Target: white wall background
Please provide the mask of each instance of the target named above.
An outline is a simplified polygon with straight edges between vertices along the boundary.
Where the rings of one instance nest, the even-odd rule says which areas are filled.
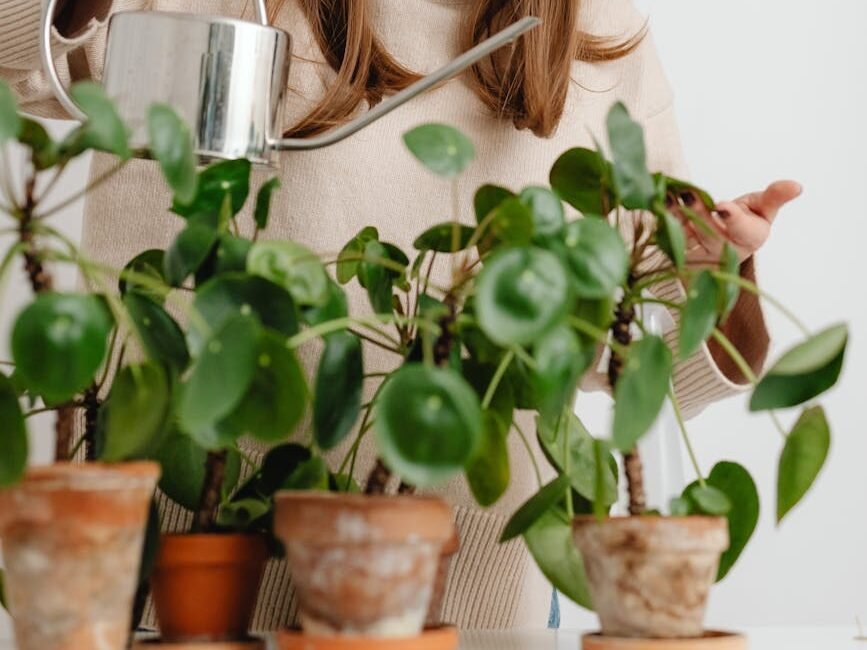
[[[850,321],[853,337],[843,384],[826,400],[835,433],[830,462],[806,502],[777,530],[773,523],[775,471],[781,440],[766,418],[748,415],[742,398],[712,407],[690,424],[704,471],[721,459],[737,460],[749,468],[758,481],[764,503],[760,528],[734,572],[713,592],[709,624],[735,628],[754,625],[848,625],[860,614],[867,616],[867,491],[867,417],[862,409],[867,385],[867,308],[860,280],[867,229],[867,207],[860,205],[867,172],[867,77],[867,1],[850,0],[636,0],[649,13],[656,39],[676,92],[683,137],[695,180],[723,199],[758,189],[775,178],[791,177],[804,183],[805,195],[782,214],[758,263],[763,287],[786,302],[814,329],[841,318]],[[20,279],[14,279],[0,315],[0,358],[4,358],[9,322],[22,295]],[[768,314],[777,352],[797,340],[797,331],[774,311]],[[591,626],[593,619],[567,604],[564,609],[564,626]],[[63,197],[83,182],[87,165],[79,163],[57,193]],[[82,204],[68,209],[62,219],[67,231],[79,235]],[[50,442],[42,435],[35,451],[45,457]],[[0,614],[0,639],[9,633]]]

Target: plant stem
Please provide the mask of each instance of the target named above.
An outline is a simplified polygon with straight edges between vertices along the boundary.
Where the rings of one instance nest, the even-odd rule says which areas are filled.
[[[760,288],[753,282],[740,276],[716,271],[711,273],[717,279],[737,285],[755,295],[763,299],[773,306],[797,327],[799,328],[806,337],[810,337],[812,334],[809,328],[790,310],[777,299]]]
[[[706,483],[689,436],[682,413],[679,402],[672,388],[669,388],[669,399],[672,405],[681,435],[688,452],[692,464],[696,474],[699,483],[701,487],[705,487]]]
[[[509,350],[503,357],[494,374],[484,396],[481,406],[483,411],[488,409],[504,376],[515,356],[514,350]]]
[[[99,388],[94,384],[86,390],[83,397],[85,418],[84,440],[85,448],[85,460],[91,462],[97,460],[96,437],[98,419],[101,402],[99,396]]]
[[[215,529],[218,508],[221,501],[222,486],[224,481],[228,453],[224,450],[207,452],[205,478],[199,505],[193,521],[192,533],[206,533],[211,532]]]
[[[746,379],[753,385],[757,384],[758,378],[748,363],[740,353],[735,346],[721,330],[715,328],[712,334],[713,339],[717,342],[736,364]]]
[[[538,484],[539,488],[543,487],[543,480],[539,466],[528,439],[525,433],[517,422],[513,420],[512,425],[516,430],[531,461]]]
[[[57,205],[52,207],[43,214],[33,215],[33,219],[42,220],[68,207],[84,197],[89,193],[109,180],[125,166],[128,161],[121,161],[115,165],[102,175],[95,179],[79,192],[74,194]]]

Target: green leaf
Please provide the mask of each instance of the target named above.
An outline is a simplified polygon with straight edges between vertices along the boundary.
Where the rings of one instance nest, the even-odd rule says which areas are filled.
[[[16,484],[23,478],[28,458],[28,437],[25,423],[18,396],[11,381],[0,372],[0,421],[2,425],[0,429],[0,479],[0,489],[9,487]]]
[[[506,525],[500,538],[500,542],[504,543],[525,533],[545,514],[552,510],[565,496],[566,490],[570,488],[570,478],[565,475],[560,475],[542,488],[528,500],[515,512]]]
[[[124,367],[114,380],[107,402],[102,406],[106,410],[104,447],[101,456],[101,460],[112,462],[148,457],[158,448],[165,431],[165,422],[170,400],[169,385],[165,370],[157,363],[149,362]]]
[[[12,335],[12,352],[17,374],[31,393],[41,395],[47,402],[55,404],[65,402],[90,385],[106,356],[108,336],[113,326],[111,315],[102,299],[94,295],[47,293],[38,296],[17,318]]]
[[[304,306],[322,306],[328,299],[328,276],[317,255],[309,249],[299,244],[289,241],[261,241],[254,243],[247,259],[247,269],[250,273],[267,279],[289,291],[297,305]]]
[[[718,280],[720,287],[720,300],[719,311],[721,320],[724,321],[735,308],[739,299],[741,288],[737,283]],[[740,267],[741,263],[737,251],[728,242],[724,246],[720,267],[722,272],[735,277],[740,276]]]
[[[691,183],[671,177],[664,176],[665,186],[666,190],[675,194],[679,194],[688,191],[693,192],[699,199],[707,210],[714,211],[716,207],[716,203],[708,192]]]
[[[576,334],[567,325],[560,325],[542,336],[534,345],[533,356],[536,363],[532,373],[541,414],[548,418],[557,418],[565,406],[574,401],[578,380],[594,361],[597,347],[584,345]]]
[[[647,169],[645,142],[642,127],[631,118],[625,106],[620,102],[613,106],[608,115],[607,126],[609,140],[614,161],[613,168],[613,180],[618,195],[624,207],[628,209],[650,209],[656,190],[654,181]]]
[[[254,216],[254,221],[259,229],[266,229],[268,224],[272,196],[275,191],[281,188],[281,182],[279,177],[273,177],[261,186],[257,195]]]
[[[720,462],[712,470],[706,483],[724,492],[732,506],[727,514],[729,533],[729,547],[721,557],[717,581],[721,581],[727,575],[742,553],[758,524],[760,509],[759,494],[755,483],[747,470],[740,465],[730,462]]]
[[[345,332],[340,332],[327,337],[317,372],[313,411],[314,436],[318,446],[326,450],[334,448],[348,435],[360,414],[364,371],[361,343],[358,338]]]
[[[123,303],[135,326],[145,350],[150,358],[181,372],[187,367],[190,359],[183,333],[176,321],[158,304],[146,296],[131,291],[124,296]]]
[[[287,348],[283,338],[265,329],[260,335],[253,378],[245,394],[235,410],[219,423],[218,427],[231,435],[248,434],[265,443],[275,443],[284,440],[295,430],[305,413],[308,393],[304,373],[294,352]]]
[[[192,438],[178,431],[171,431],[160,447],[156,457],[162,468],[162,472],[159,487],[171,500],[187,510],[194,511],[198,508],[204,486],[208,450],[196,444]],[[227,453],[226,473],[223,481],[222,494],[227,495],[232,492],[239,479],[242,460],[236,451],[229,449]]]
[[[554,467],[569,478],[572,488],[583,497],[591,501],[597,501],[597,496],[601,496],[601,504],[608,507],[617,501],[617,479],[612,466],[610,453],[604,453],[605,462],[601,477],[598,473],[594,447],[595,439],[587,430],[579,418],[571,410],[563,413],[561,417],[552,421],[538,416],[537,423],[538,438],[547,457]],[[599,495],[597,482],[600,478],[602,491]]]
[[[39,123],[34,120],[22,117],[20,131],[18,135],[18,141],[31,150],[31,160],[36,171],[43,171],[56,165],[60,162],[59,155],[59,146],[51,137],[45,128]]]
[[[204,215],[219,215],[224,207],[225,196],[229,196],[229,206],[230,216],[240,212],[249,194],[250,175],[252,167],[250,161],[245,159],[238,159],[217,163],[205,169],[199,174],[197,191],[193,200],[188,203],[183,203],[177,200],[173,202],[172,211],[183,217],[190,217]]]
[[[475,150],[473,144],[468,138],[455,128],[444,124],[427,124],[415,128],[403,135],[404,142],[412,154],[426,167],[435,174],[448,178],[453,178],[460,174],[472,161],[475,157]]]
[[[820,395],[835,385],[841,372],[848,340],[848,329],[845,323],[828,328],[799,344],[784,354],[770,369],[754,390],[750,403],[750,411],[756,411],[778,409],[800,405]]]
[[[534,233],[534,219],[529,207],[517,197],[508,197],[495,208],[479,245],[480,250],[484,252],[503,242],[517,246],[529,245],[532,240]]]
[[[810,489],[823,467],[827,458],[830,446],[830,429],[823,409],[817,406],[805,410],[797,421],[789,435],[779,461],[777,485],[777,522],[780,523],[791,510],[797,505]]]
[[[476,298],[476,307],[479,323],[482,329],[491,340],[502,345],[516,344],[521,345],[533,342],[557,324],[569,308],[571,293],[566,269],[556,255],[540,248],[514,248],[498,252],[489,259],[477,279]]]
[[[679,355],[682,360],[688,359],[713,332],[718,320],[719,286],[709,271],[702,271],[692,282],[687,291],[687,299],[681,314],[679,338]]]
[[[339,254],[336,268],[337,280],[342,284],[346,284],[352,280],[358,272],[359,266],[365,250],[366,244],[370,241],[378,240],[379,237],[377,229],[373,227],[365,227],[352,239],[346,244]]]
[[[683,497],[677,497],[670,500],[670,512],[672,517],[686,517],[693,514],[693,502],[691,499]]]
[[[667,397],[672,371],[672,354],[663,340],[657,336],[646,336],[631,346],[615,391],[615,402],[613,432],[614,443],[622,451],[630,451],[654,423]]]
[[[0,570],[0,608],[2,608],[8,612],[8,603],[5,592],[5,572],[2,570]]]
[[[205,262],[217,242],[218,236],[217,231],[205,225],[197,223],[190,223],[175,239],[165,254],[163,272],[167,282],[172,286],[178,287]]]
[[[662,211],[658,219],[658,226],[655,234],[657,246],[661,249],[678,270],[682,270],[685,266],[686,262],[686,237],[683,226],[677,218],[672,215],[667,211]]]
[[[604,220],[583,218],[572,222],[566,226],[565,241],[569,266],[578,296],[582,298],[599,299],[609,297],[621,286],[626,279],[629,267],[629,256],[619,232]]]
[[[696,505],[696,510],[703,514],[713,516],[725,516],[732,510],[732,504],[725,492],[711,485],[702,486],[696,485],[689,491],[688,495]]]
[[[219,276],[200,286],[197,290],[193,305],[200,318],[191,320],[188,332],[188,344],[192,353],[195,357],[202,348],[204,340],[215,330],[221,327],[232,317],[248,313],[255,314],[263,326],[288,337],[298,333],[298,323],[295,305],[289,293],[281,287],[263,278],[240,273],[232,273]]]
[[[481,363],[474,358],[462,359],[461,372],[465,379],[473,386],[480,400],[484,398],[499,364],[499,359],[494,363]],[[500,382],[495,391],[487,411],[496,414],[503,423],[510,424],[513,419],[513,413],[515,406],[515,399],[513,387],[507,374]]]
[[[249,240],[224,233],[220,235],[219,242],[216,252],[213,270],[207,274],[208,278],[212,276],[227,273],[234,273],[245,272],[247,269],[247,259],[254,243]]]
[[[505,200],[516,196],[513,192],[503,187],[492,185],[484,185],[479,188],[474,196],[474,210],[476,218],[476,222],[480,224],[487,218],[489,214],[500,206]]]
[[[217,525],[223,528],[238,531],[246,530],[273,510],[271,500],[253,499],[242,499],[231,501],[222,505],[219,510],[217,518]]]
[[[510,472],[507,440],[508,426],[494,411],[486,411],[484,414],[482,439],[477,451],[467,464],[466,473],[468,484],[478,504],[483,507],[489,507],[498,501],[508,487],[510,479]]]
[[[348,304],[346,295],[342,288],[335,282],[329,278],[328,283],[328,295],[327,299],[323,305],[316,307],[308,307],[302,310],[303,321],[312,327],[330,321],[340,319],[348,316]]]
[[[303,491],[316,490],[327,491],[329,485],[330,475],[326,464],[321,458],[315,457],[301,463],[289,477],[281,487],[281,489],[292,491]]]
[[[382,265],[382,261],[389,259],[387,250],[383,244],[376,240],[368,241],[365,246],[363,259],[358,268],[359,282],[367,291],[369,300],[374,312],[378,314],[392,314],[392,297],[393,277],[390,271]]]
[[[524,539],[529,551],[544,575],[558,591],[577,604],[592,610],[592,602],[582,559],[575,546],[572,535],[572,527],[565,514],[550,510],[542,515],[524,534]]]
[[[256,498],[262,499],[271,497],[285,484],[301,464],[311,459],[312,455],[309,449],[296,443],[288,443],[271,448],[267,453],[261,463],[259,468],[241,485],[233,496],[233,499]]]
[[[542,187],[528,187],[521,192],[520,199],[529,210],[532,216],[533,230],[537,237],[551,237],[558,236],[563,230],[565,226],[565,212],[560,197],[549,189]]]
[[[128,132],[113,103],[106,94],[104,89],[97,83],[87,81],[74,84],[70,90],[70,94],[87,118],[86,122],[72,132],[60,147],[64,156],[73,157],[86,150],[91,149],[111,153],[124,160],[131,158],[132,154],[128,140]]]
[[[458,246],[455,250],[459,251],[466,249],[475,232],[475,229],[465,225],[457,224],[450,222],[446,222],[431,227],[416,239],[413,245],[416,249],[421,251],[432,250],[438,252],[448,253],[452,252],[453,246],[453,233],[456,226],[458,234]]]
[[[456,372],[447,368],[428,367],[420,364],[407,364],[392,374],[383,386],[375,406],[375,428],[379,451],[386,464],[404,480],[418,487],[428,487],[443,482],[462,469],[475,452],[483,435],[482,413],[478,398],[472,387]]]
[[[9,141],[17,138],[22,126],[22,120],[18,113],[18,107],[16,98],[8,84],[0,79],[0,147]]]
[[[132,291],[148,297],[161,305],[170,291],[168,282],[164,274],[165,260],[165,251],[158,249],[149,249],[137,255],[125,266],[119,280],[119,291],[122,296]]]
[[[238,315],[228,319],[205,344],[198,359],[194,363],[189,377],[183,386],[178,411],[182,428],[204,446],[209,447],[214,442],[209,436],[209,429],[233,411],[247,392],[257,368],[259,329],[256,319],[248,315]],[[236,437],[242,432],[236,432]]]
[[[148,111],[148,126],[149,138],[152,154],[159,163],[166,181],[174,192],[176,200],[183,204],[190,203],[196,196],[199,181],[196,169],[196,158],[193,151],[193,140],[188,127],[170,106],[158,104],[150,107]]]
[[[562,199],[586,216],[592,215],[605,216],[615,207],[615,198],[612,192],[613,184],[610,167],[599,152],[582,148],[575,148],[564,153],[555,163],[550,172],[550,184]]]

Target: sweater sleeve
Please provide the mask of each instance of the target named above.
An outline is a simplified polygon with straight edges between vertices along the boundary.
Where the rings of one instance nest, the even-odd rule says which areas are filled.
[[[62,119],[68,117],[54,97],[42,68],[39,50],[39,37],[43,0],[0,0],[0,77],[9,84],[18,97],[23,111],[37,116]],[[60,79],[66,85],[81,80],[99,77],[101,73],[108,19],[111,13],[118,10],[146,9],[150,4],[150,0],[72,0],[55,20],[52,29],[52,46]]]

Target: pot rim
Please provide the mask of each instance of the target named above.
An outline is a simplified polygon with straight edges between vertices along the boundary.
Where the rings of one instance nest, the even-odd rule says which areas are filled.
[[[193,22],[201,24],[219,24],[245,28],[257,28],[275,32],[291,40],[291,36],[287,31],[272,25],[264,25],[255,21],[232,17],[206,14],[196,14],[184,12],[156,11],[123,11],[113,14],[110,22],[127,17],[137,16],[157,20],[176,20],[184,22]]]
[[[725,517],[699,515],[681,517],[643,516],[615,516],[600,521],[594,516],[579,516],[574,518],[572,524],[573,539],[580,548],[616,549],[620,552],[628,553],[638,549],[633,547],[637,538],[641,538],[640,549],[643,553],[652,550],[668,552],[724,552],[730,544],[728,522]]]
[[[20,483],[13,485],[9,489],[25,489],[29,491],[52,491],[62,489],[66,490],[94,492],[99,491],[112,491],[124,489],[146,488],[154,484],[161,474],[161,468],[158,463],[150,461],[132,461],[120,463],[84,462],[86,463],[64,462],[29,467]]]
[[[160,542],[155,569],[170,570],[174,568],[207,565],[258,565],[265,562],[269,555],[266,535],[254,532],[246,533],[164,533],[160,534]]]

